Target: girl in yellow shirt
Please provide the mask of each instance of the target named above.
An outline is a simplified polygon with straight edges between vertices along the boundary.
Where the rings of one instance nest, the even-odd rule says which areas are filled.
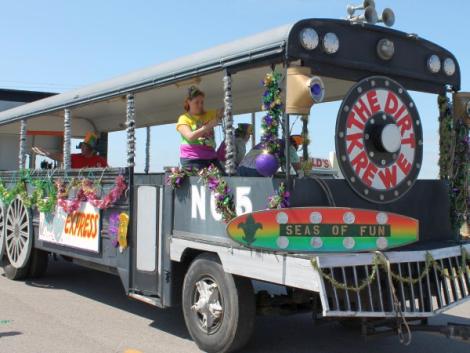
[[[179,117],[176,128],[181,135],[180,156],[181,167],[201,169],[213,164],[222,170],[221,166],[217,159],[217,154],[215,148],[214,128],[219,122],[222,116],[222,109],[204,111],[204,102],[205,94],[195,86],[191,86],[185,99],[184,104],[184,108],[186,112]]]

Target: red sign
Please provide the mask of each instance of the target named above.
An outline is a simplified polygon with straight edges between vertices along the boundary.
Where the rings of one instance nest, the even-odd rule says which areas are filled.
[[[414,103],[404,88],[396,82],[386,77],[371,77],[356,84],[350,91],[343,102],[338,115],[336,130],[336,145],[339,166],[343,174],[355,191],[368,200],[376,202],[391,202],[404,195],[412,186],[418,175],[422,159],[422,133],[420,119]]]
[[[312,158],[312,168],[317,169],[331,169],[332,167],[330,162],[328,159]]]

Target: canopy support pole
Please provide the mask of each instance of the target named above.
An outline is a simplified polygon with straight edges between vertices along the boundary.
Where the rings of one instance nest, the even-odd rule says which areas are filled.
[[[252,132],[251,139],[251,147],[254,148],[256,144],[256,135],[255,124],[256,122],[255,117],[256,113],[254,112],[252,112],[251,117]]]
[[[64,131],[63,154],[63,168],[66,170],[71,169],[71,112],[67,107],[64,111]]]
[[[27,121],[23,118],[20,123],[20,133],[19,154],[19,168],[20,170],[25,168],[26,160],[26,139]]]
[[[308,161],[309,157],[309,153],[308,149],[309,145],[309,138],[308,125],[309,117],[308,115],[304,115],[303,117],[302,115],[302,133],[303,141],[302,145],[303,155],[303,160],[304,162]]]
[[[144,170],[145,174],[148,174],[149,172],[150,160],[150,152],[151,134],[150,128],[148,125],[146,128],[146,138],[145,157],[145,165]]]
[[[134,94],[130,92],[127,96],[127,102],[126,121],[127,143],[127,166],[133,168],[135,165],[135,109]]]
[[[284,114],[284,124],[283,131],[285,144],[284,145],[285,166],[286,178],[286,183],[290,186],[291,177],[290,172],[291,167],[290,154],[290,115],[288,114]]]
[[[224,84],[224,110],[225,132],[226,156],[225,167],[225,171],[229,176],[235,174],[236,170],[235,161],[234,132],[233,126],[232,103],[232,89],[231,84],[232,82],[230,73],[226,70],[223,80]]]

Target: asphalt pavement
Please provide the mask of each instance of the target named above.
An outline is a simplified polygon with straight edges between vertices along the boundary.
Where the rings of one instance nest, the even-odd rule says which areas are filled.
[[[163,353],[199,352],[186,329],[180,308],[162,310],[127,298],[118,277],[60,261],[51,263],[46,276],[38,280],[10,281],[0,272],[0,353]],[[445,337],[421,332],[414,333],[410,347],[401,345],[396,336],[376,337],[364,340],[356,330],[345,328],[334,322],[316,326],[310,315],[297,315],[288,317],[274,316],[257,317],[255,332],[249,344],[242,352],[265,353],[289,352],[302,353],[361,353],[374,352],[387,353],[392,352],[409,353],[470,353],[470,343],[449,340]],[[470,324],[470,301],[432,319],[432,323],[458,322]]]

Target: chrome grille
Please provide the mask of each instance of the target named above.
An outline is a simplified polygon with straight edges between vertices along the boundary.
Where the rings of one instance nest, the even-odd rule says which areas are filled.
[[[425,275],[426,267],[425,252],[416,252],[412,255],[402,256],[396,252],[391,256],[387,255],[391,263],[391,271],[402,278],[417,278],[423,276],[420,280],[413,284],[392,278],[396,294],[404,315],[410,317],[423,317],[431,315],[470,298],[470,268],[468,262],[462,267],[462,253],[459,248],[455,247],[444,256],[442,250],[435,255],[431,254],[436,262],[440,265],[441,270],[435,266],[428,267],[429,271]],[[320,276],[322,292],[321,294],[324,316],[350,316],[373,317],[396,316],[393,309],[392,290],[389,284],[388,275],[382,266],[379,266],[375,280],[369,283],[359,292],[337,288],[324,276]],[[365,264],[360,264],[360,260],[354,259],[354,255],[345,257],[338,256],[337,259],[324,261],[319,257],[318,262],[323,273],[330,276],[336,281],[345,284],[350,287],[358,287],[373,272],[372,255],[368,256],[369,261]],[[419,261],[401,261],[414,257]],[[365,254],[358,254],[359,258],[364,258]],[[340,264],[342,261],[344,265],[330,265],[335,263]]]

